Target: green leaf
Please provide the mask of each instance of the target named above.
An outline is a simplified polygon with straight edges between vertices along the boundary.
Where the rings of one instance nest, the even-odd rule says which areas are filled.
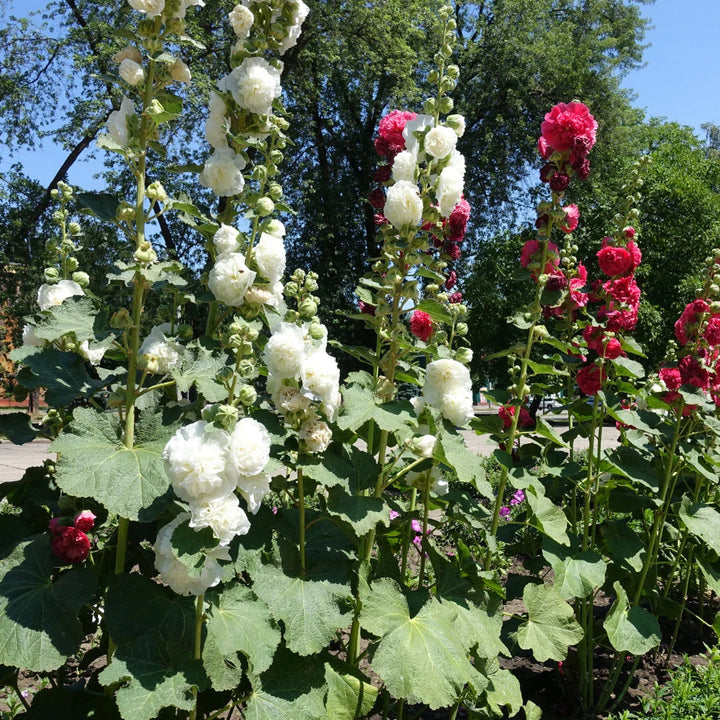
[[[176,527],[171,537],[171,545],[179,561],[184,565],[190,576],[199,578],[204,568],[207,557],[207,551],[219,546],[219,541],[215,536],[211,528],[207,527],[197,531],[189,526],[190,519],[186,519]]]
[[[372,391],[357,384],[348,384],[342,390],[344,402],[338,422],[339,427],[344,430],[351,429],[356,430],[369,420],[374,420],[380,429],[392,432],[405,431],[414,418],[410,403],[402,401],[394,401],[382,404],[378,404]]]
[[[280,643],[281,633],[274,621],[266,604],[257,598],[253,591],[241,585],[235,584],[218,592],[212,591],[208,593],[210,607],[207,613],[207,630],[208,638],[212,638],[221,654],[231,656],[240,651],[249,661],[251,673],[260,674],[271,666],[276,649]]]
[[[645,370],[642,364],[629,358],[620,356],[610,361],[615,368],[618,374],[634,378],[643,378],[645,375]]]
[[[352,526],[357,536],[361,537],[377,527],[379,523],[389,527],[389,507],[382,498],[364,496],[353,492],[348,493],[341,487],[336,486],[330,489],[328,496],[327,509],[329,514],[339,518]]]
[[[695,556],[695,561],[702,573],[708,585],[716,595],[720,595],[720,572],[707,558],[699,557]]]
[[[555,444],[566,448],[570,446],[563,440],[550,424],[546,422],[543,418],[538,416],[536,419],[536,432],[543,437],[549,440]]]
[[[618,521],[602,528],[603,537],[613,561],[627,571],[639,573],[642,569],[647,549],[644,540],[624,521]]]
[[[628,446],[620,446],[607,455],[607,460],[613,464],[613,469],[617,471],[622,475],[634,481],[638,481],[656,493],[659,489],[659,481],[653,465],[637,450]]]
[[[703,503],[693,503],[688,496],[683,495],[679,513],[680,517],[690,533],[704,541],[711,549],[720,555],[720,514],[712,507]]]
[[[437,323],[441,323],[452,324],[453,318],[444,305],[435,300],[428,298],[422,300],[417,304],[416,309],[426,313]]]
[[[33,441],[38,434],[33,427],[30,420],[30,416],[24,412],[12,412],[0,414],[0,436],[4,436],[14,444],[20,445]]]
[[[219,649],[216,636],[208,634],[203,643],[202,650],[202,664],[213,690],[220,692],[234,689],[241,684],[245,675],[243,668],[243,663],[236,651],[223,652]]]
[[[120,203],[120,199],[113,195],[108,193],[95,193],[83,192],[76,195],[77,200],[81,208],[88,210],[93,215],[104,221],[112,221],[115,219],[116,211]]]
[[[561,661],[566,658],[568,647],[580,641],[583,636],[583,630],[576,621],[572,609],[560,596],[552,585],[527,584],[523,592],[523,600],[528,612],[528,620],[516,631],[520,648],[532,650],[534,656],[540,663],[550,659]]]
[[[306,456],[302,458],[303,462],[302,467],[305,474],[328,488],[339,486],[349,493],[352,488],[359,490],[374,488],[380,469],[373,456],[357,447],[345,448],[337,444],[333,443],[322,458]]]
[[[360,620],[363,629],[381,638],[371,657],[371,664],[393,695],[411,702],[423,703],[434,709],[451,705],[457,699],[467,682],[478,682],[479,676],[467,658],[467,639],[458,637],[455,624],[455,613],[434,598],[421,593],[405,595],[397,583],[386,577],[373,583],[363,603]],[[415,612],[411,614],[407,598],[412,599]]]
[[[494,672],[487,674],[489,684],[486,693],[487,702],[490,707],[497,708],[496,716],[504,716],[503,708],[507,708],[507,716],[514,717],[522,706],[522,693],[518,679],[508,670],[497,668]]]
[[[226,366],[226,358],[222,355],[214,355],[211,349],[197,343],[187,347],[184,355],[182,364],[171,371],[172,376],[176,383],[177,389],[181,392],[188,392],[191,387],[195,385],[206,401],[212,403],[224,401],[228,396],[228,389],[216,380],[217,373]]]
[[[646,610],[640,607],[628,608],[628,598],[619,580],[613,584],[616,594],[616,599],[603,625],[612,646],[617,652],[630,653],[634,655],[642,655],[658,645],[661,639],[661,631],[657,618]]]
[[[290,650],[304,656],[319,652],[335,637],[337,629],[346,625],[350,617],[349,613],[341,610],[338,604],[348,597],[350,590],[347,586],[326,581],[309,580],[286,575],[282,570],[273,566],[266,565],[257,570],[254,577],[253,589],[257,596],[266,603],[274,620],[283,622],[285,643]]]
[[[56,340],[67,334],[74,334],[78,342],[95,338],[94,326],[97,313],[91,299],[84,297],[72,297],[66,299],[62,304],[53,307],[48,311],[48,317],[38,322],[35,332],[41,338],[52,341]]]
[[[253,678],[253,692],[248,702],[244,715],[245,720],[317,720],[326,717],[324,698],[326,691],[324,665],[318,658],[300,657],[283,648],[276,654],[272,667],[259,678]]]
[[[154,124],[159,125],[168,122],[179,116],[182,111],[182,101],[175,96],[169,95],[164,95],[161,102],[156,98],[152,100],[147,109],[148,114],[152,117]]]
[[[437,436],[440,447],[441,460],[447,465],[455,470],[460,482],[472,484],[485,497],[489,499],[494,498],[494,493],[490,483],[486,480],[484,468],[481,463],[477,454],[467,448],[464,437],[456,431],[449,422],[445,421],[437,426]]]
[[[55,670],[63,665],[68,657],[77,651],[83,638],[83,632],[78,616],[81,607],[91,601],[96,589],[95,573],[87,567],[75,567],[53,580],[57,560],[51,551],[51,537],[47,533],[27,542],[21,542],[0,566],[0,663],[39,672]]]
[[[605,579],[606,567],[600,555],[593,551],[586,551],[575,554],[568,549],[546,538],[543,542],[543,555],[553,568],[555,575],[553,585],[562,599],[585,598],[591,594],[595,588],[602,586]]]
[[[149,521],[158,517],[171,500],[168,492],[170,484],[165,472],[161,454],[171,433],[128,449],[120,441],[121,431],[116,415],[85,408],[77,408],[74,412],[72,424],[50,445],[50,451],[59,453],[57,464],[57,483],[66,492],[77,497],[93,497],[105,506],[109,512],[134,520]]]
[[[364,681],[353,674],[336,672],[329,662],[325,664],[325,680],[328,686],[328,694],[326,702],[326,714],[327,720],[354,720],[358,717],[364,717],[370,712],[376,701],[379,690],[371,684]]]
[[[78,397],[89,398],[98,390],[104,387],[105,383],[90,376],[82,358],[75,353],[65,352],[55,349],[50,349],[24,358],[24,366],[18,374],[18,382],[24,387],[30,390],[46,388],[45,399],[49,405],[57,407],[67,406]]]
[[[207,681],[200,661],[194,659],[195,599],[178,596],[148,579],[137,574],[113,576],[109,581],[105,617],[110,635],[117,646],[112,662],[99,676],[100,682],[105,686],[128,681],[116,691],[117,704],[123,717],[138,720],[153,720],[164,707],[174,707],[189,711],[194,705],[193,687],[204,688]]]
[[[527,502],[532,512],[535,523],[531,523],[553,540],[561,545],[570,546],[570,541],[566,532],[567,526],[567,519],[563,511],[542,494],[538,494],[539,490],[531,484],[525,494]]]

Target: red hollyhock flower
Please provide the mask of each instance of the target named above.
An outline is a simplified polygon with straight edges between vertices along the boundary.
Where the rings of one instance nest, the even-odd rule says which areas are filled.
[[[386,200],[384,191],[380,188],[374,188],[370,193],[368,197],[368,201],[372,207],[378,210],[382,210],[384,208]]]
[[[563,290],[568,284],[568,279],[561,269],[555,268],[549,275],[546,284],[546,289],[553,291]]]
[[[417,310],[413,312],[410,321],[410,328],[412,333],[422,341],[427,342],[430,338],[433,332],[434,327],[432,319],[426,312]]]
[[[538,266],[541,259],[542,250],[539,241],[534,239],[526,241],[521,252],[520,263],[523,267],[527,267],[532,273],[536,273],[541,270]],[[559,263],[558,246],[551,242],[548,242],[548,250],[546,264],[544,272],[549,274],[553,272]]]
[[[454,304],[462,302],[463,296],[461,292],[457,291],[456,292],[451,294],[448,299],[448,303]]]
[[[564,192],[567,188],[570,182],[570,178],[568,174],[563,172],[554,172],[550,177],[549,182],[550,188],[555,192]]]
[[[714,347],[720,345],[720,314],[713,314],[707,323],[706,328],[703,334],[709,345]]]
[[[596,139],[597,123],[584,104],[577,102],[572,102],[568,104],[560,103],[550,110],[541,126],[541,133],[546,142],[557,151],[573,150],[577,152],[578,146],[581,145],[586,155],[594,144]]]
[[[500,406],[498,413],[503,422],[502,430],[504,431],[510,428],[514,416],[516,411],[516,406]],[[519,425],[525,428],[534,427],[535,422],[526,407],[522,406],[520,409]]]
[[[457,281],[457,274],[455,270],[451,270],[447,277],[444,285],[447,290],[452,289],[456,285]]]
[[[633,265],[633,258],[630,252],[623,247],[605,246],[597,252],[598,263],[602,272],[611,277],[624,275],[632,269]]]
[[[74,524],[75,528],[85,533],[86,533],[94,527],[96,518],[95,514],[88,510],[84,510],[75,515]]]
[[[538,152],[544,160],[548,160],[551,156],[553,154],[554,150],[549,144],[545,137],[541,136],[538,140],[537,146]]]
[[[448,218],[448,223],[450,231],[450,238],[457,242],[464,237],[471,210],[470,204],[463,198],[453,209]]]
[[[633,227],[627,226],[629,227],[624,228],[623,232],[625,237],[631,241],[634,237],[636,233],[635,229]]]
[[[74,563],[82,562],[88,557],[90,549],[90,540],[84,532],[74,527],[64,527],[61,531],[54,535],[52,542],[52,549],[55,555],[65,562]]]
[[[569,292],[570,298],[576,309],[577,308],[584,307],[587,303],[589,297],[587,293],[580,291],[587,283],[587,270],[583,264],[579,263],[577,267],[577,276],[569,279]]]
[[[620,356],[625,356],[625,353],[622,349],[620,341],[615,338],[611,338],[601,349],[600,355],[608,359],[615,359]]]
[[[680,360],[678,366],[683,384],[688,384],[701,389],[708,389],[710,384],[710,374],[700,364],[697,359],[689,355],[687,355]]]
[[[376,307],[374,305],[365,302],[361,300],[358,300],[358,304],[360,311],[364,314],[375,315],[376,311]]]
[[[392,171],[392,164],[385,164],[378,167],[375,172],[372,179],[376,182],[383,183],[389,181],[391,177]]]
[[[579,209],[576,204],[571,204],[562,208],[565,212],[565,220],[559,224],[559,229],[568,234],[572,232],[577,228],[580,214]]]
[[[682,380],[680,371],[678,367],[664,367],[659,370],[659,378],[669,390],[676,390],[682,385]]]
[[[590,163],[588,159],[583,157],[584,158],[576,158],[571,161],[571,166],[580,180],[586,180],[589,175],[590,171]]]
[[[389,223],[388,219],[385,217],[383,213],[379,213],[374,215],[374,222],[376,226],[381,226]]]
[[[627,242],[626,248],[631,255],[632,259],[632,270],[636,269],[640,265],[642,258],[642,254],[639,247],[632,239]]]
[[[708,312],[709,308],[708,304],[702,299],[698,299],[688,304],[683,311],[680,317],[676,322],[674,327],[676,337],[683,346],[688,343],[693,332],[699,322],[702,315]]]
[[[581,391],[586,395],[591,396],[596,394],[602,388],[602,383],[606,376],[604,369],[603,370],[597,365],[593,363],[584,366],[579,370],[576,376],[576,381]]]
[[[444,251],[449,255],[452,260],[457,260],[461,254],[461,250],[458,244],[449,240],[444,243]]]
[[[636,310],[640,300],[641,292],[633,276],[626,276],[606,281],[603,286],[606,292],[615,301]]]

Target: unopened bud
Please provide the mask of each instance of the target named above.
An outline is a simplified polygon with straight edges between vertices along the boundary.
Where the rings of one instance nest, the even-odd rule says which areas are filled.
[[[470,348],[462,347],[458,348],[455,354],[455,359],[459,362],[465,365],[469,365],[472,361],[473,356],[473,352]]]
[[[81,227],[79,223],[75,222],[70,222],[68,225],[68,232],[72,235],[76,235],[80,234],[81,230]]]
[[[395,389],[394,385],[388,378],[384,376],[379,376],[376,386],[376,394],[381,397],[391,397],[394,395]]]
[[[272,213],[274,209],[274,203],[270,197],[261,197],[257,202],[255,206],[255,211],[260,217],[264,217]]]
[[[253,386],[247,384],[243,384],[240,388],[238,395],[240,400],[243,405],[247,406],[251,406],[256,402],[257,398],[257,392]]]
[[[454,102],[452,98],[448,96],[443,96],[439,101],[439,109],[441,113],[446,114],[451,112],[454,107]],[[455,81],[447,77],[442,83],[441,88],[446,91],[449,91],[453,89],[455,85]]]
[[[88,288],[90,280],[88,274],[82,271],[78,271],[73,273],[71,279],[83,288]]]
[[[235,426],[239,418],[239,412],[237,408],[228,404],[223,404],[218,406],[214,414],[213,422],[217,425],[226,430],[231,431]]]
[[[309,318],[314,316],[317,312],[317,303],[313,300],[309,298],[305,298],[305,299],[301,301],[298,307],[298,311],[301,317]]]
[[[150,242],[144,240],[137,249],[134,254],[135,261],[139,263],[151,263],[156,262],[158,258]]]
[[[132,327],[132,318],[127,308],[122,308],[113,313],[110,319],[110,326],[115,329],[126,329]]]
[[[116,219],[120,221],[131,222],[135,217],[135,208],[128,203],[124,202],[117,207],[116,212]]]
[[[463,322],[458,322],[455,328],[455,333],[459,336],[463,336],[467,335],[468,331],[468,325]]]
[[[78,260],[74,257],[70,256],[65,259],[65,266],[70,272],[77,270],[79,264]]]
[[[268,193],[270,197],[273,201],[278,201],[283,197],[283,193],[282,186],[277,183],[270,183],[268,189]]]
[[[436,283],[431,283],[426,286],[426,292],[429,294],[434,294],[438,292],[439,291],[439,287]]]
[[[299,291],[298,283],[291,281],[285,284],[284,290],[284,294],[288,297],[293,297],[297,295]]]
[[[146,190],[146,196],[152,201],[157,201],[164,202],[168,197],[166,192],[163,186],[159,181],[155,181],[148,186]]]
[[[44,278],[46,282],[51,284],[55,283],[59,280],[60,274],[57,268],[49,267],[44,269]]]

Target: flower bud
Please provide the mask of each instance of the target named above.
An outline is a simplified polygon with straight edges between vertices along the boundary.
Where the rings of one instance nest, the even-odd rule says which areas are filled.
[[[284,287],[284,294],[288,297],[293,297],[297,295],[299,291],[299,288],[297,283],[293,281],[289,281]]]
[[[68,224],[68,232],[72,235],[76,235],[80,234],[81,230],[81,226],[76,222],[72,222]]]
[[[78,260],[74,257],[70,256],[65,259],[65,265],[67,269],[72,272],[78,269],[79,265]]]
[[[131,222],[135,217],[135,208],[126,202],[122,202],[116,209],[116,219],[120,221]]]
[[[458,137],[462,137],[465,131],[466,125],[464,116],[459,114],[451,114],[446,119],[446,124],[453,129]]]
[[[253,170],[253,178],[263,183],[268,177],[267,168],[263,165],[257,165]]]
[[[310,337],[316,340],[322,340],[326,337],[327,333],[326,328],[320,323],[314,322],[309,325],[308,330]]]
[[[149,18],[145,18],[138,22],[138,33],[141,37],[145,38],[151,36],[155,31],[155,24],[154,20]]]
[[[159,181],[155,181],[149,185],[146,189],[146,196],[152,201],[157,201],[164,202],[168,197],[166,192],[163,186]]]
[[[158,259],[157,255],[152,247],[151,243],[147,241],[143,241],[134,253],[134,258],[137,263],[152,263],[157,261]]]
[[[255,206],[255,211],[260,217],[264,217],[272,213],[274,209],[274,203],[270,197],[261,197],[257,202]]]
[[[173,34],[180,35],[185,34],[185,30],[186,26],[185,21],[177,17],[173,17],[166,20],[166,28],[168,32]]]
[[[132,318],[127,308],[122,308],[113,313],[110,319],[110,326],[115,329],[126,329],[132,327]]]
[[[394,385],[388,378],[384,376],[380,376],[377,382],[375,391],[378,396],[383,397],[391,397],[395,394],[395,389]]]
[[[459,362],[465,365],[469,365],[471,363],[473,356],[473,352],[470,348],[462,347],[458,348],[455,354],[455,359]]]
[[[447,332],[444,330],[437,330],[434,334],[433,338],[438,345],[445,343],[447,340]]]
[[[239,418],[239,412],[237,408],[228,404],[222,404],[217,407],[214,414],[213,423],[230,432],[235,426]]]
[[[455,333],[459,336],[463,336],[467,335],[468,331],[468,325],[463,322],[458,322],[455,328]]]
[[[436,112],[437,103],[435,98],[429,98],[424,101],[423,106],[423,111],[425,114],[432,115]]]
[[[191,73],[187,65],[181,59],[176,59],[174,63],[170,66],[169,70],[171,78],[177,82],[184,83],[189,83],[192,77]]]
[[[244,377],[249,377],[255,375],[256,371],[255,364],[253,360],[249,359],[244,359],[239,362],[237,366],[238,370],[238,374]]]
[[[275,165],[279,165],[283,162],[284,158],[283,154],[278,150],[273,150],[269,155],[270,162]]]
[[[274,201],[280,200],[283,196],[283,190],[281,185],[273,182],[269,184],[268,191],[270,198]]]
[[[53,188],[50,193],[51,197],[51,198],[56,199],[59,197],[59,193],[57,189],[55,188]]]
[[[57,282],[60,278],[60,274],[57,268],[49,267],[44,269],[44,278],[47,283],[53,284]]]
[[[246,406],[251,406],[256,402],[257,398],[257,392],[254,387],[248,384],[243,384],[240,388],[238,396],[242,404]]]
[[[61,225],[65,220],[67,216],[67,211],[63,210],[57,210],[52,213],[52,219],[56,224]]]
[[[449,64],[446,69],[446,74],[450,77],[454,79],[458,79],[459,77],[460,71],[459,67],[455,64]]]
[[[180,324],[177,329],[176,335],[179,339],[184,341],[188,341],[192,340],[193,336],[193,328],[188,324]]]
[[[314,316],[317,312],[317,304],[312,298],[306,298],[301,301],[298,307],[298,311],[301,317],[309,318]]]
[[[90,280],[88,274],[82,271],[78,271],[73,273],[71,279],[83,288],[88,288]]]
[[[426,286],[426,292],[429,294],[434,294],[438,292],[439,291],[439,287],[436,283],[431,283]]]
[[[439,302],[443,303],[447,303],[449,299],[449,295],[447,293],[443,292],[442,293],[438,293],[436,297]]]

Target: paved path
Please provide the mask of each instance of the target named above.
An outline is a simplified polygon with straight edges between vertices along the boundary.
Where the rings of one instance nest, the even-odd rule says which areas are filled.
[[[39,440],[21,445],[15,445],[3,439],[0,443],[0,484],[18,480],[22,477],[25,469],[32,466],[41,465],[46,458],[51,456],[48,452],[49,440]],[[463,431],[468,447],[479,455],[490,455],[497,446],[489,440],[489,435],[479,436],[470,431]],[[617,444],[619,433],[615,427],[606,426],[603,431],[603,442],[605,446]],[[580,437],[576,443],[576,449],[582,449],[587,448],[587,441]],[[556,425],[555,429],[561,434],[567,427],[562,425]]]

